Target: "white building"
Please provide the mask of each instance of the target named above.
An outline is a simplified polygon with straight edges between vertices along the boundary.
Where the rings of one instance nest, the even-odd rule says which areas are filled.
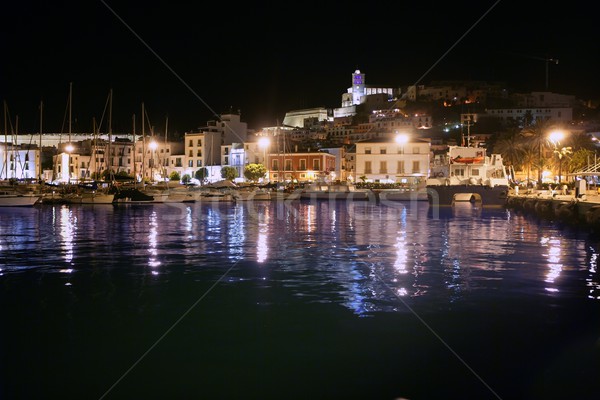
[[[35,145],[25,146],[27,145],[16,145],[9,143],[0,143],[0,161],[2,164],[0,168],[0,179],[38,179],[41,175],[41,161],[39,148]]]
[[[410,140],[406,135],[389,135],[385,137],[365,140],[356,143],[355,164],[355,179],[360,180],[363,176],[367,182],[400,183],[412,186],[424,185],[425,179],[429,174],[430,152],[430,141]]]

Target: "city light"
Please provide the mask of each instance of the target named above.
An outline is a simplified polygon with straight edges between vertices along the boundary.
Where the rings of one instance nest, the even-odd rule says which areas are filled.
[[[269,179],[269,176],[268,161],[266,157],[266,151],[269,146],[270,146],[270,139],[266,137],[261,137],[258,142],[259,147],[263,149],[263,162],[265,166],[266,170],[266,180],[268,183]]]

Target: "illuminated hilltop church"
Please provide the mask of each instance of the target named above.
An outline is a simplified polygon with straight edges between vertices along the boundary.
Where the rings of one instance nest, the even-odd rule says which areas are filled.
[[[342,94],[341,107],[333,109],[331,113],[325,108],[321,107],[308,109],[294,110],[286,113],[283,124],[292,127],[304,127],[305,119],[315,119],[319,121],[331,120],[334,118],[353,116],[357,113],[357,106],[368,102],[381,107],[369,107],[372,108],[381,108],[385,109],[387,104],[391,101],[398,98],[401,92],[401,88],[396,88],[366,85],[366,75],[357,69],[352,75],[352,83],[351,87],[347,89],[347,92]]]

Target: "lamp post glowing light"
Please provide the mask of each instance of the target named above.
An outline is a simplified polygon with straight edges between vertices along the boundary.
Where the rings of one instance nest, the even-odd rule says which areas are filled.
[[[150,165],[151,173],[151,181],[154,181],[154,171],[153,173],[154,162],[155,150],[157,149],[158,145],[156,141],[152,140],[149,144],[149,147],[152,152],[151,155]]]
[[[550,133],[548,137],[550,141],[554,146],[554,152],[558,154],[559,160],[559,167],[558,182],[560,185],[562,173],[562,155],[563,155],[561,150],[559,150],[560,141],[564,138],[564,134],[562,131],[556,130]]]
[[[268,182],[270,181],[269,176],[268,161],[266,157],[266,151],[269,146],[270,146],[270,142],[269,138],[265,137],[263,137],[259,139],[258,143],[259,147],[263,149],[263,162],[265,166],[266,172],[266,181]]]
[[[67,153],[67,158],[66,156],[67,161],[66,165],[67,169],[67,183],[70,183],[71,173],[71,154],[74,150],[74,146],[70,143],[66,145],[65,150]]]
[[[408,135],[404,134],[397,134],[395,138],[396,143],[400,145],[400,153],[403,154],[404,152],[404,145],[409,142],[408,141],[409,138]]]

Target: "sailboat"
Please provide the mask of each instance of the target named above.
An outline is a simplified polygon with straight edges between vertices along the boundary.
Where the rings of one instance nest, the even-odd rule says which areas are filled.
[[[9,145],[7,134],[8,130],[7,121],[7,104],[4,100],[4,135],[5,139],[3,152],[4,158],[3,166],[1,174],[3,178],[0,185],[0,207],[15,207],[32,206],[40,200],[41,196],[33,191],[28,185],[22,185],[17,182],[14,176],[8,179],[9,171],[9,167],[8,163],[9,157],[9,148],[13,151],[10,156],[11,160],[11,166],[10,170],[14,173],[16,160],[14,154],[14,144]]]
[[[116,189],[114,202],[117,204],[144,204],[163,203],[167,197],[166,193],[153,192],[143,187],[138,188],[136,176],[136,182],[134,185],[122,186]],[[142,103],[142,139],[141,174],[142,186],[145,175],[145,153],[146,149],[145,126],[145,121],[146,113],[144,103]],[[134,119],[134,157],[136,157],[137,156],[135,146],[136,146],[135,131],[135,117]],[[134,159],[134,175],[136,175],[135,168],[136,160]]]
[[[93,181],[89,182],[81,182],[77,184],[75,191],[71,191],[63,195],[64,201],[69,204],[113,204],[115,196],[115,194],[106,189],[99,187],[97,181]],[[94,141],[92,146],[91,159],[95,160],[97,148],[97,130],[95,118],[93,119]],[[112,94],[112,88],[109,94],[109,135],[110,135],[111,130]],[[109,136],[109,147],[111,140]],[[109,159],[110,157],[110,148],[109,150]]]

